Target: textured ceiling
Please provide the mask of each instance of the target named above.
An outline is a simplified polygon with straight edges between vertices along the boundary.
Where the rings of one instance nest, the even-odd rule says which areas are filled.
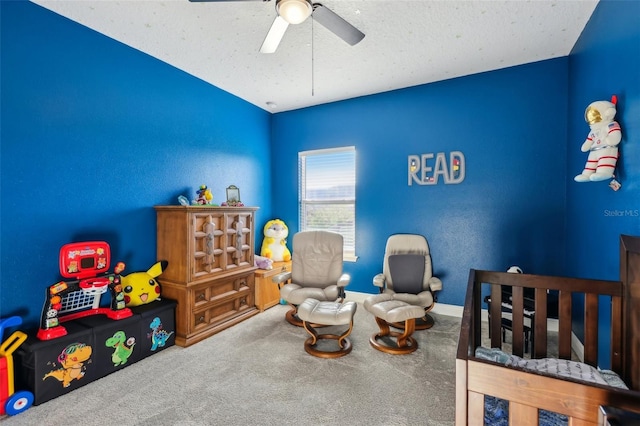
[[[322,4],[335,12],[366,34],[364,40],[352,47],[311,19],[297,25],[290,25],[277,51],[272,54],[261,54],[259,49],[276,15],[275,2],[243,1],[194,3],[184,0],[62,1],[33,0],[38,4],[189,73],[270,112],[284,111],[448,79],[568,55],[597,4],[597,0],[428,1],[368,0],[353,1],[323,0]]]

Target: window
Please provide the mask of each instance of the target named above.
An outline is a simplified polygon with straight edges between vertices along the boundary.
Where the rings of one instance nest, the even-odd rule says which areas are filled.
[[[301,231],[312,230],[325,230],[340,233],[344,239],[344,258],[350,260],[355,260],[355,182],[356,178],[355,167],[355,147],[339,148],[299,152],[298,172],[299,186],[299,221]]]

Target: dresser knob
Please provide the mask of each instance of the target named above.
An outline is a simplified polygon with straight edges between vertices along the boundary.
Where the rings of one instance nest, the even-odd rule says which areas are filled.
[[[204,293],[199,293],[201,294],[198,294],[197,298],[200,302],[200,300],[205,300],[205,296]]]
[[[197,321],[199,323],[203,323],[205,320],[204,316],[200,316]]]

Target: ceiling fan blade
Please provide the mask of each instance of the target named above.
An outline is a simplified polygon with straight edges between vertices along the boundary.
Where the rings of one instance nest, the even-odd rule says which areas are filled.
[[[283,37],[288,27],[289,23],[281,17],[277,16],[272,25],[260,49],[260,53],[274,53]]]
[[[341,17],[321,4],[314,4],[312,18],[352,46],[361,41],[366,35],[360,31]]]

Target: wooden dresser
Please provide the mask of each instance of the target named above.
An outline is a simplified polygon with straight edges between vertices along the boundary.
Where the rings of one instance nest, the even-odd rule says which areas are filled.
[[[258,207],[160,206],[156,206],[157,222],[157,259],[168,260],[168,267],[159,278],[163,296],[177,301],[176,314],[176,345],[189,346],[258,313],[255,305],[254,248],[255,233],[254,228],[254,214]]]
[[[291,272],[291,261],[287,262],[273,262],[273,269],[269,270],[258,269],[255,273],[256,305],[261,312],[279,303],[280,299],[278,284],[271,281],[274,275],[284,272]]]

